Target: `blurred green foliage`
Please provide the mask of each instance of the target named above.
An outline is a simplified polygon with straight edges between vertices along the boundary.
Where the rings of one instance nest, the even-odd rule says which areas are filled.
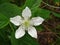
[[[24,0],[24,4],[23,4],[23,1],[19,3],[18,3],[19,2],[19,0],[0,0],[0,45],[39,45],[37,40],[32,38],[32,37],[29,36],[27,33],[26,35],[22,38],[21,39],[18,39],[19,40],[15,39],[14,33],[15,34],[15,31],[17,27],[14,27],[14,25],[11,25],[11,23],[10,23],[10,17],[13,17],[17,15],[21,15],[22,11],[27,5],[31,10],[32,11],[32,17],[40,16],[43,17],[46,20],[46,19],[49,19],[50,13],[52,12],[48,10],[45,9],[42,9],[38,7],[40,6],[40,4],[41,4],[42,0],[27,0],[26,1]],[[60,14],[54,12],[53,14],[54,14],[55,16],[60,18]],[[38,28],[39,30],[42,29],[42,27],[39,28],[38,27],[35,27]],[[12,28],[15,30],[13,31]],[[60,43],[57,44],[60,45]],[[14,2],[16,2],[14,3]],[[13,1],[13,2],[12,2]],[[12,3],[11,3],[12,2]],[[21,4],[21,5],[20,5]],[[15,29],[14,28],[15,28]],[[59,41],[60,41],[60,40]]]

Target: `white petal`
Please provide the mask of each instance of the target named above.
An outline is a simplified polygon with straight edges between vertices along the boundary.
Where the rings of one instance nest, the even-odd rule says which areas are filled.
[[[43,18],[39,17],[34,17],[33,19],[32,17],[31,23],[32,25],[37,26],[41,24],[43,24],[41,23],[45,20]]]
[[[30,34],[30,36],[34,37],[32,38],[37,38],[37,32],[35,28],[33,27],[29,27],[28,30],[28,34]]]
[[[18,26],[21,25],[22,21],[22,18],[20,16],[16,16],[12,18],[10,18],[10,23],[11,21],[14,25]]]
[[[25,32],[25,28],[22,26],[21,26],[16,30],[15,34],[15,38],[18,39],[24,36]]]
[[[27,19],[31,17],[31,10],[27,7],[23,10],[22,15],[25,19]]]

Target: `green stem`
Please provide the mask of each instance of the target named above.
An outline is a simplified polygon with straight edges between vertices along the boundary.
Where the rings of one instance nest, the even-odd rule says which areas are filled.
[[[12,23],[9,23],[11,30],[14,31],[14,29],[12,25],[10,24]]]

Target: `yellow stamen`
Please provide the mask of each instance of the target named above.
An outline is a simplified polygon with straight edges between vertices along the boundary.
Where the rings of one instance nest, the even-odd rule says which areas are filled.
[[[28,27],[30,24],[28,20],[24,22],[25,27]]]

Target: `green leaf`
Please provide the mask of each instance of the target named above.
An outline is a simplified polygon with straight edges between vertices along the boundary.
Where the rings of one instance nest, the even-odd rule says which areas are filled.
[[[35,27],[37,31],[43,31],[44,29],[42,25],[38,26]]]
[[[52,0],[55,2],[60,2],[60,0]]]
[[[13,32],[11,36],[11,41],[12,45],[39,45],[37,41],[33,38],[31,37],[27,34],[24,34],[26,35],[19,39],[16,39],[14,35],[15,35],[15,32]]]
[[[59,17],[60,19],[60,13],[54,13],[53,11],[54,16]]]
[[[43,1],[41,0],[36,0],[38,1],[33,0],[35,1],[35,4],[32,5],[32,8],[37,7],[39,7],[41,2]]]
[[[5,4],[1,4],[0,7],[0,12],[9,18],[12,17],[13,17],[17,15],[21,15],[21,9],[15,5],[10,3],[3,3]]]
[[[60,45],[60,39],[57,38],[56,42],[55,43],[56,45]]]
[[[10,2],[10,0],[0,0],[0,5],[1,3]]]
[[[8,38],[8,33],[4,30],[0,30],[0,45],[10,45],[10,42]]]
[[[34,17],[39,16],[45,19],[49,18],[51,12],[49,10],[38,8],[34,8],[33,10],[32,8],[32,13]]]
[[[6,26],[7,24],[8,26],[9,21],[10,20],[6,18],[5,15],[4,15],[0,13],[0,29]]]
[[[31,8],[35,7],[39,7],[41,2],[43,1],[41,0],[35,0],[37,1],[33,0],[26,0],[25,5],[24,4],[25,8],[27,6]]]

